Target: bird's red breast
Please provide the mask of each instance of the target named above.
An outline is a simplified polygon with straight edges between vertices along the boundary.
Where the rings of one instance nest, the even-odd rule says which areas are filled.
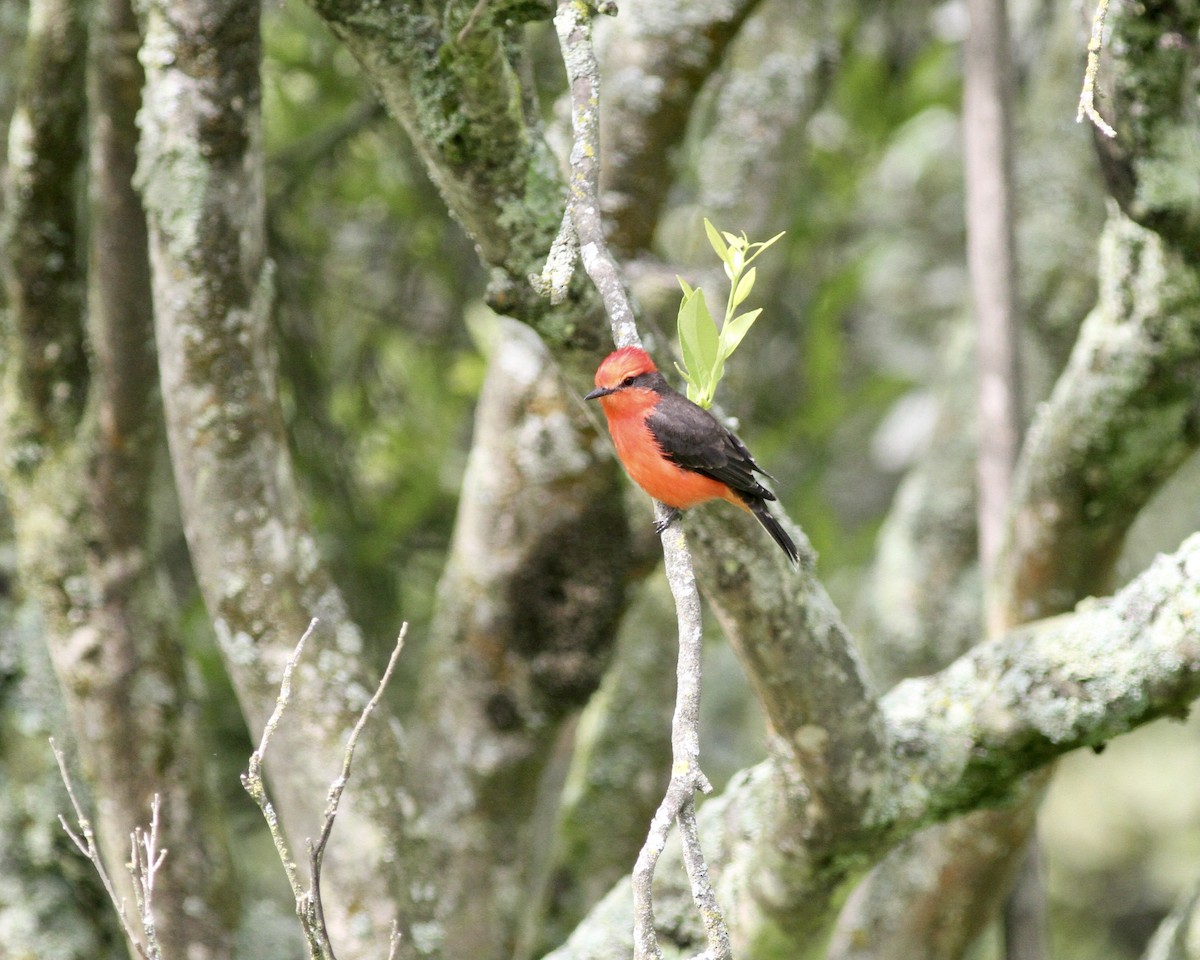
[[[712,499],[724,499],[746,509],[745,503],[725,484],[697,472],[681,468],[666,458],[644,420],[654,407],[644,408],[644,412],[631,411],[628,404],[615,403],[611,406],[626,408],[613,413],[604,403],[606,397],[601,399],[617,454],[631,478],[652,497],[671,507],[685,509]]]

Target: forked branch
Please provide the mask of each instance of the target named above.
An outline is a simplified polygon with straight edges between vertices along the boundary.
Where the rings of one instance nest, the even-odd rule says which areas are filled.
[[[241,777],[243,786],[261,809],[296,900],[296,910],[312,960],[335,960],[335,954],[326,928],[320,885],[323,856],[334,826],[342,794],[349,779],[355,747],[368,718],[380,700],[392,676],[407,633],[407,624],[403,625],[390,658],[374,694],[362,711],[347,741],[340,772],[329,787],[321,831],[315,844],[311,839],[306,840],[310,877],[308,889],[302,888],[297,869],[262,777],[262,767],[267,747],[291,699],[293,672],[305,645],[319,622],[314,617],[286,663],[274,709],[264,728],[259,745],[250,757],[247,771]],[[388,960],[395,955],[399,942],[398,927],[393,923]]]
[[[57,817],[63,829],[84,857],[91,862],[117,914],[127,940],[144,960],[162,960],[162,952],[157,938],[153,910],[154,878],[168,851],[158,849],[157,842],[160,802],[157,793],[153,798],[149,834],[137,827],[131,835],[132,855],[128,867],[132,876],[142,932],[140,938],[129,918],[123,898],[119,897],[103,863],[90,820],[85,814],[78,798],[62,751],[52,736],[49,742],[74,811],[78,833],[72,829],[63,815]]]

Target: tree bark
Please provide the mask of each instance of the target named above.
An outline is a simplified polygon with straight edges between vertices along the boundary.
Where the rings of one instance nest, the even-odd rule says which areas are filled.
[[[418,714],[427,726],[415,734],[414,754],[456,758],[429,771],[411,790],[430,818],[449,827],[439,858],[437,917],[445,933],[442,948],[448,956],[511,957],[526,901],[534,884],[535,815],[543,772],[564,726],[593,694],[611,657],[611,644],[622,609],[630,555],[624,508],[614,468],[579,401],[568,393],[536,333],[510,320],[500,320],[477,413],[475,436],[427,656],[432,666],[422,684]]]
[[[137,36],[129,10],[118,3],[105,4],[93,25],[93,55],[87,59],[83,12],[72,4],[47,3],[33,12],[26,76],[13,127],[5,198],[10,272],[5,276],[15,331],[5,369],[6,448],[25,451],[5,476],[16,522],[22,581],[39,601],[50,653],[62,687],[82,760],[97,795],[97,830],[107,870],[126,902],[134,903],[127,869],[130,831],[148,820],[152,794],[164,796],[165,842],[177,851],[158,876],[160,940],[171,953],[201,957],[228,957],[238,907],[221,838],[198,826],[209,819],[202,751],[177,635],[162,614],[168,608],[153,561],[157,549],[150,506],[157,441],[144,222],[131,184],[140,78],[136,60]],[[81,160],[85,62],[89,62],[93,177],[89,301],[92,364],[87,363],[75,176]]]
[[[313,615],[321,619],[314,656],[296,671],[297,693],[265,767],[294,850],[303,851],[305,838],[316,838],[326,791],[341,766],[343,741],[376,684],[360,635],[319,558],[299,500],[279,406],[269,328],[273,271],[264,254],[258,7],[230,0],[148,3],[144,12],[146,83],[138,180],[148,215],[158,357],[171,457],[191,557],[225,662],[253,734],[259,735],[275,701],[282,666]],[[325,861],[327,923],[334,943],[348,956],[362,956],[386,942],[389,925],[397,915],[404,921],[407,945],[431,906],[421,899],[425,862],[418,845],[401,846],[404,778],[397,735],[382,703],[359,746],[354,788],[361,801],[342,810]]]

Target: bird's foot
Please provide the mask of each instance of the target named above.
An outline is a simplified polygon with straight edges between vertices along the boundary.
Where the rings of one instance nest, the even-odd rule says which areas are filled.
[[[677,508],[668,507],[665,516],[655,521],[654,526],[654,530],[657,535],[661,536],[671,524],[680,518],[682,511]]]

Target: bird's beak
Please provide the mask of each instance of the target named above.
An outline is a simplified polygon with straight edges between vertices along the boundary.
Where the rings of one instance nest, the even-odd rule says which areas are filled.
[[[596,388],[584,397],[585,400],[593,400],[611,394],[615,392],[614,388]]]

